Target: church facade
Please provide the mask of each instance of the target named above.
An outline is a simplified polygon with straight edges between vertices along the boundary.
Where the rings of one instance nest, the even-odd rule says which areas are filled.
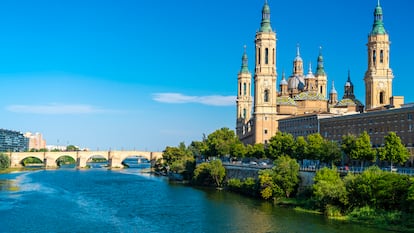
[[[365,83],[365,105],[354,96],[354,87],[349,73],[345,83],[343,97],[339,99],[333,81],[328,93],[328,76],[325,71],[323,55],[320,48],[315,73],[310,63],[305,73],[303,60],[300,55],[300,46],[297,46],[296,55],[292,63],[293,67],[291,73],[287,78],[284,72],[277,85],[278,77],[276,66],[277,36],[271,26],[270,15],[270,8],[266,0],[262,9],[262,18],[260,28],[256,33],[255,40],[255,65],[253,79],[248,67],[248,57],[245,50],[242,56],[242,65],[238,75],[238,92],[236,102],[237,110],[236,133],[242,142],[246,144],[267,143],[269,139],[279,131],[279,121],[286,119],[310,115],[320,115],[324,118],[329,117],[353,114],[360,114],[364,112],[380,110],[392,107],[399,107],[404,104],[404,97],[392,96],[392,88],[393,74],[390,65],[390,45],[389,36],[384,27],[382,8],[379,2],[374,11],[374,22],[371,32],[369,33],[367,46],[368,64],[364,79]]]

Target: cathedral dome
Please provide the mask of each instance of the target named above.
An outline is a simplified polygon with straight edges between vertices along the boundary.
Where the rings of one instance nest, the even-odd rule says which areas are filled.
[[[303,76],[302,76],[294,75],[296,76],[291,76],[288,80],[288,89],[296,89],[303,90],[304,88],[304,80]]]

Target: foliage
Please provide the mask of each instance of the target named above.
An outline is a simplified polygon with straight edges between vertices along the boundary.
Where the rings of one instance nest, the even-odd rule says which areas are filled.
[[[383,139],[385,140],[384,147],[380,148],[379,151],[380,159],[383,160],[389,161],[391,163],[391,167],[394,163],[398,163],[401,164],[407,161],[409,157],[409,152],[406,147],[402,144],[400,139],[396,134],[395,132],[389,132],[389,134]]]
[[[206,140],[205,141],[206,145],[205,154],[208,157],[219,157],[227,155],[232,155],[233,157],[234,146],[240,142],[238,138],[235,134],[233,130],[231,130],[228,128],[224,127],[224,128],[219,129],[208,135]]]
[[[341,149],[347,156],[351,158],[351,154],[354,149],[355,151],[356,145],[356,138],[354,135],[350,134],[346,135],[343,135],[342,138],[341,145]]]
[[[324,140],[322,136],[318,133],[314,133],[316,134],[311,134],[307,136],[307,140],[308,144],[306,148],[306,154],[308,159],[318,159],[319,157],[323,152],[323,148]]]
[[[274,159],[280,156],[291,156],[293,151],[292,150],[294,143],[294,139],[292,135],[287,133],[283,133],[279,131],[272,137],[271,137],[267,146],[267,153],[268,157]]]
[[[344,206],[347,202],[347,195],[345,185],[335,167],[331,169],[326,167],[316,172],[314,179],[313,192],[314,197],[317,202],[318,207],[322,210],[325,211],[328,205],[339,206]]]
[[[282,197],[289,197],[293,192],[297,186],[299,182],[299,165],[296,160],[292,159],[288,156],[281,156],[275,161],[275,165],[272,169],[268,169],[259,171],[259,188],[260,196],[264,199],[278,199]]]
[[[164,165],[167,169],[165,170],[182,174],[186,180],[192,178],[195,165],[195,160],[192,152],[189,148],[188,149],[182,141],[178,147],[171,147],[167,146],[163,153],[163,157]]]
[[[285,196],[289,198],[291,194],[295,189],[297,186],[299,182],[299,165],[296,161],[296,160],[291,158],[288,156],[281,156],[274,162],[275,166],[272,168],[274,172],[275,176],[274,177],[275,182],[283,191],[285,195]]]
[[[66,151],[79,151],[79,147],[78,147],[74,145],[69,145],[66,147]]]
[[[7,154],[0,153],[0,169],[2,169],[9,168],[10,164],[10,160],[9,156],[5,155]]]
[[[298,136],[296,139],[292,149],[293,149],[293,152],[292,157],[298,159],[298,160],[302,160],[306,158],[306,153],[307,143],[306,139],[302,136]]]
[[[75,164],[75,159],[69,156],[63,156],[59,157],[56,161],[58,166],[62,165],[63,164]]]
[[[246,156],[249,157],[254,157],[260,159],[260,158],[264,158],[266,157],[266,153],[265,149],[264,144],[260,143],[256,144],[252,145],[254,146],[248,145],[246,147]]]
[[[22,163],[25,167],[28,164],[39,164],[44,162],[42,161],[38,158],[34,157],[29,157],[27,158],[26,158],[22,160]]]
[[[393,210],[399,210],[404,209],[408,197],[408,191],[412,183],[408,176],[387,172],[385,172],[374,166],[369,168],[359,175],[347,177],[345,180],[346,186],[349,198],[349,206],[352,208],[368,206],[376,209]]]
[[[215,185],[216,187],[220,187],[225,176],[225,169],[222,164],[221,160],[216,159],[218,160],[213,160],[207,163],[202,163],[197,166],[194,171],[193,181],[197,184],[202,185]]]
[[[339,146],[337,142],[333,141],[325,140],[324,141],[322,145],[322,152],[319,157],[319,159],[320,161],[328,164],[328,163],[332,163],[332,165],[333,165],[341,161],[341,151]]]
[[[361,167],[363,167],[363,162],[366,161],[373,161],[375,158],[376,151],[372,148],[369,134],[365,131],[357,138],[356,138],[353,150],[350,153],[350,158],[358,160],[362,161],[361,162]]]

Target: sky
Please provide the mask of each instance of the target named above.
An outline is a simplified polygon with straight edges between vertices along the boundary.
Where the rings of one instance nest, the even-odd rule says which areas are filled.
[[[154,1],[132,0],[2,0],[0,7],[0,128],[24,132],[41,132],[49,145],[75,145],[93,150],[137,150],[162,151],[167,146],[175,146],[182,142],[188,144],[222,127],[235,128],[236,116],[237,74],[240,70],[243,45],[247,46],[250,72],[254,70],[254,37],[260,26],[262,6],[265,0],[160,0]],[[305,64],[314,63],[314,73],[320,46],[323,53],[328,80],[328,92],[333,79],[340,99],[349,69],[357,98],[365,103],[363,76],[367,67],[367,37],[372,28],[374,10],[378,0],[299,0],[293,1],[269,0],[272,28],[277,34],[277,58],[278,86],[283,70],[288,77],[292,72],[293,61],[298,43]],[[395,77],[393,81],[393,95],[405,96],[405,103],[414,102],[411,77],[414,49],[412,43],[414,26],[411,13],[414,7],[414,0],[381,0],[384,14],[384,24],[392,42],[390,63]]]

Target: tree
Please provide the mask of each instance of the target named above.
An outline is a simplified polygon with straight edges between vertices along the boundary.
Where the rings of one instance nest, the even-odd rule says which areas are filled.
[[[66,151],[79,151],[79,148],[77,146],[73,145],[69,145],[66,147]]]
[[[206,141],[205,139],[206,146],[205,155],[209,157],[219,157],[227,155],[232,155],[232,149],[234,145],[240,142],[236,135],[235,135],[234,131],[224,127],[224,128],[219,129],[208,135]]]
[[[266,170],[261,170],[260,169],[258,179],[259,177],[259,189],[260,195],[263,199],[268,200],[268,199],[278,197],[283,195],[283,192],[279,192],[277,191],[281,189],[275,184],[273,177],[274,177],[274,172],[270,169],[264,169]]]
[[[291,194],[295,189],[297,186],[299,182],[299,165],[296,161],[296,160],[291,158],[288,156],[281,156],[274,162],[275,166],[272,168],[274,172],[274,180],[275,182],[280,188],[284,193],[287,198],[289,198]]]
[[[333,164],[332,165],[332,166],[340,161],[341,161],[341,151],[339,146],[337,142],[334,141],[324,140],[324,142],[322,146],[322,152],[319,158],[320,158],[321,161],[328,164],[329,163]]]
[[[214,186],[219,187],[221,186],[225,176],[225,169],[222,164],[221,160],[217,159],[209,162],[202,163],[197,166],[194,171],[194,174],[193,179],[195,183],[202,185],[216,185]]]
[[[346,188],[344,183],[340,177],[335,167],[331,169],[326,167],[325,167],[316,172],[314,179],[313,192],[314,197],[317,203],[322,210],[326,210],[327,205],[344,206],[347,202],[347,195]]]
[[[225,169],[222,164],[221,160],[217,159],[218,160],[214,160],[209,163],[210,173],[210,175],[213,179],[215,181],[216,187],[220,187],[225,176]]]
[[[323,152],[323,148],[324,140],[322,136],[318,133],[314,133],[316,134],[311,134],[307,136],[307,140],[308,144],[306,148],[306,154],[308,159],[318,159]]]
[[[8,168],[10,165],[10,160],[9,156],[6,155],[2,153],[0,153],[0,169]]]
[[[254,157],[259,159],[260,158],[265,158],[266,156],[266,151],[264,145],[262,143],[258,143],[256,144],[252,145],[254,146],[248,145],[246,147],[246,156],[249,157]]]
[[[398,163],[401,164],[407,161],[409,157],[409,152],[406,147],[402,144],[400,139],[396,134],[395,132],[389,132],[389,134],[383,139],[385,140],[384,147],[380,148],[379,151],[380,158],[381,160],[385,160],[390,162],[392,167],[394,163]]]
[[[295,141],[294,145],[293,146],[293,151],[292,158],[297,158],[295,159],[301,160],[305,159],[306,152],[307,142],[303,136],[298,136]]]
[[[272,137],[271,137],[267,146],[267,153],[269,158],[276,158],[280,156],[292,156],[293,152],[292,148],[293,148],[294,143],[294,139],[292,135],[287,133],[284,133],[279,131]]]
[[[373,161],[375,158],[376,151],[372,148],[369,134],[365,131],[355,140],[353,151],[352,149],[350,152],[350,158],[358,160],[362,161],[361,162],[361,169],[363,166],[364,161]]]
[[[235,144],[234,145],[232,149],[232,153],[231,153],[234,157],[241,158],[245,157],[246,153],[247,153],[247,149],[244,145],[244,144],[240,142]]]
[[[346,135],[343,135],[342,137],[341,148],[344,153],[350,158],[351,157],[351,153],[354,149],[355,151],[356,144],[355,146],[356,141],[356,137],[354,135],[350,134]]]

